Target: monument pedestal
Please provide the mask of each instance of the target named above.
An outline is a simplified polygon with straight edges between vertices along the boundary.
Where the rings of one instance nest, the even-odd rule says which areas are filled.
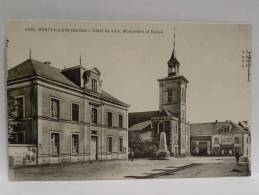
[[[162,160],[166,159],[170,156],[170,152],[168,151],[166,141],[166,135],[163,131],[162,133],[161,131],[160,136],[159,148],[158,151],[156,153],[156,158]]]

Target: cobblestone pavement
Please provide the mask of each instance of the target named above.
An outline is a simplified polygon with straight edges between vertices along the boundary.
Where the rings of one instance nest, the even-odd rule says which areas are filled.
[[[103,161],[79,163],[50,165],[45,166],[10,169],[9,174],[10,180],[77,180],[87,180],[110,179],[133,179],[156,178],[170,178],[193,177],[209,177],[232,176],[245,176],[250,174],[247,167],[247,163],[241,162],[239,166],[236,166],[234,157],[187,157],[185,158],[171,158],[168,160],[160,160],[138,159],[131,161],[119,160]]]

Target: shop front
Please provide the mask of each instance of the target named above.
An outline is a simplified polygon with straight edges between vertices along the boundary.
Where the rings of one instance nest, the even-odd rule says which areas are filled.
[[[211,137],[209,136],[199,136],[195,137],[192,137],[191,140],[191,154],[193,155],[200,156],[204,156],[211,155]]]
[[[222,145],[220,149],[220,152],[222,156],[232,156],[234,154],[233,149],[233,145]]]

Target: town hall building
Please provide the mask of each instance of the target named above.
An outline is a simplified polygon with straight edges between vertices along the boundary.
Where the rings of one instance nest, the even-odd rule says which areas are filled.
[[[45,164],[69,162],[95,160],[118,159],[127,159],[128,143],[128,109],[129,105],[114,97],[102,89],[101,72],[96,68],[87,68],[81,64],[80,59],[80,65],[62,69],[58,69],[49,62],[41,62],[31,58],[8,70],[8,79],[7,84],[8,98],[13,98],[17,107],[17,114],[16,119],[19,123],[14,131],[10,140],[9,149],[10,158],[14,167],[17,164],[23,165],[30,164]],[[35,157],[31,156],[35,153]]]
[[[129,131],[139,135],[143,140],[147,140],[151,141],[155,137],[159,137],[161,132],[166,132],[166,139],[167,147],[171,155],[176,157],[185,156],[190,154],[190,125],[186,118],[186,92],[188,81],[184,76],[180,74],[180,63],[177,59],[175,55],[175,41],[174,43],[172,54],[167,64],[168,68],[168,74],[165,78],[158,79],[159,87],[159,110],[155,111],[141,112],[135,112],[129,113]]]

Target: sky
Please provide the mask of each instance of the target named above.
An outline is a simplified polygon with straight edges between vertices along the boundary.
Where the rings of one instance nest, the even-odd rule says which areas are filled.
[[[50,22],[29,21],[25,22],[9,22],[6,26],[6,37],[9,41],[6,54],[7,70],[15,66],[29,58],[30,48],[32,58],[41,61],[49,61],[57,68],[71,67],[79,64],[81,54],[82,64],[87,68],[97,67],[101,72],[101,78],[103,82],[103,89],[131,106],[128,111],[132,112],[158,110],[159,104],[159,88],[157,79],[167,76],[167,62],[171,55],[173,47],[173,33],[175,28],[176,39],[175,54],[180,64],[180,74],[185,76],[189,81],[187,89],[187,119],[191,122],[206,122],[231,120],[236,121],[250,120],[251,102],[250,82],[247,82],[247,69],[241,66],[242,50],[251,50],[251,26],[244,24],[215,24],[181,23],[105,22],[68,22],[54,21]],[[60,31],[67,28],[67,32]]]

